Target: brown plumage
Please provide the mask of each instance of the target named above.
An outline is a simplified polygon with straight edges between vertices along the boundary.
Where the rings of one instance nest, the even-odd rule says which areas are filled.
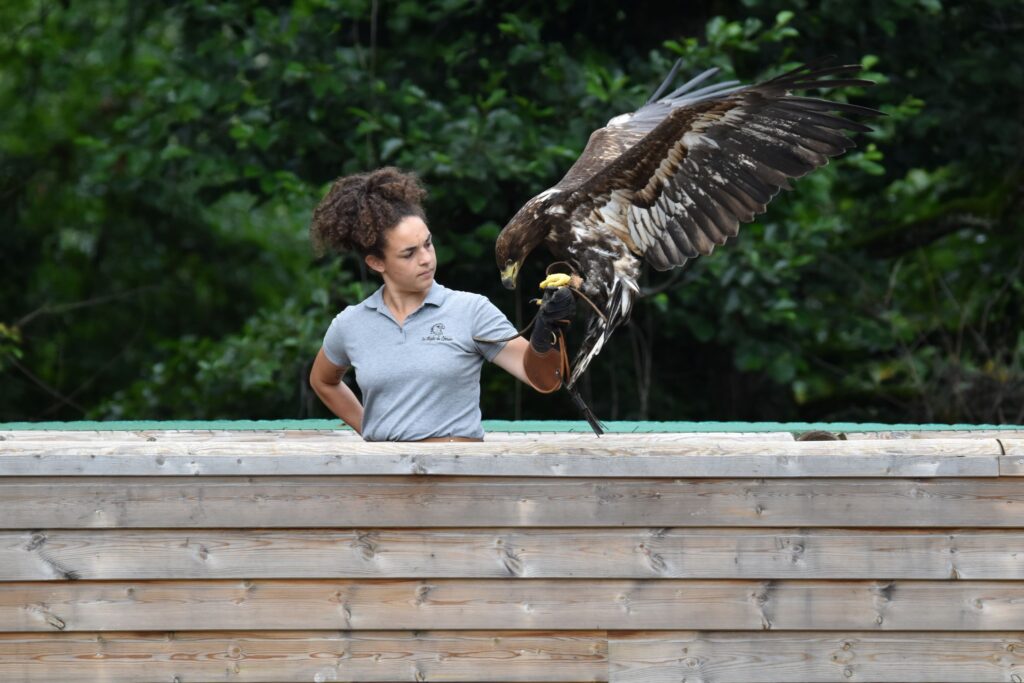
[[[752,221],[781,189],[791,189],[788,180],[807,174],[854,145],[845,131],[867,131],[871,128],[833,113],[876,115],[880,112],[855,105],[793,95],[799,89],[868,85],[872,82],[848,77],[861,67],[852,65],[822,68],[806,65],[752,86],[739,86],[735,81],[697,88],[717,70],[706,71],[665,97],[661,97],[679,67],[678,62],[654,96],[636,112],[615,117],[604,127],[594,132],[579,159],[556,185],[528,201],[503,229],[496,243],[496,258],[505,286],[512,288],[526,255],[543,242],[558,260],[567,262],[584,278],[583,291],[603,312],[604,318],[594,315],[590,319],[567,386],[572,389],[614,330],[628,320],[634,300],[640,293],[638,282],[643,260],[659,271],[684,265],[688,259],[706,255],[738,233],[739,223]]]

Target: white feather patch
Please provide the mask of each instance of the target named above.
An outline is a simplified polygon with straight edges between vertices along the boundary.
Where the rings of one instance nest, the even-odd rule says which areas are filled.
[[[631,205],[621,191],[617,190],[611,193],[607,202],[597,208],[597,212],[600,218],[600,221],[612,229],[622,232],[629,232],[625,215],[626,211]]]
[[[719,145],[712,139],[695,131],[688,131],[682,138],[683,143],[689,150],[698,149],[702,147],[715,149],[719,149]]]
[[[633,113],[626,113],[614,117],[608,121],[607,126],[620,126],[628,123],[633,117]]]

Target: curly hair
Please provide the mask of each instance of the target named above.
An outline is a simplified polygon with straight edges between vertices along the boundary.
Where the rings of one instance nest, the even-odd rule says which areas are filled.
[[[415,216],[427,220],[421,203],[427,193],[415,174],[392,167],[385,167],[374,171],[339,178],[313,211],[310,234],[315,251],[321,255],[329,249],[341,252],[355,251],[364,256],[371,255],[382,257],[387,232],[407,216]]]

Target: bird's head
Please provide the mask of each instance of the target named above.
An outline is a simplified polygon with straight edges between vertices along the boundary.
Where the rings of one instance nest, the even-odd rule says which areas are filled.
[[[504,286],[509,289],[515,289],[519,273],[526,258],[544,240],[552,226],[552,218],[560,213],[556,209],[553,213],[555,191],[549,190],[528,201],[503,228],[496,241],[496,262]],[[561,216],[565,213],[562,209]]]
[[[518,275],[525,259],[531,250],[525,243],[519,231],[508,229],[515,226],[514,221],[508,224],[501,232],[496,242],[496,261],[503,285],[508,289],[515,289],[517,282]]]

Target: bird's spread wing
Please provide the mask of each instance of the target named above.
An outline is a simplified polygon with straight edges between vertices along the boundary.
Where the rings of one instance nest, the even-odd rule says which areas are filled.
[[[674,110],[712,98],[719,97],[737,90],[738,81],[722,82],[699,88],[706,80],[718,72],[717,68],[708,69],[665,97],[660,96],[679,70],[680,60],[674,67],[647,104],[634,112],[615,117],[604,127],[594,131],[579,158],[555,187],[574,189],[593,177],[610,163],[621,156],[655,129]]]
[[[867,85],[871,83],[846,77],[859,66],[815,68],[804,66],[758,85],[736,88],[730,82],[693,91],[693,81],[665,98],[650,103],[633,114],[617,118],[593,134],[582,156],[557,186],[585,199],[575,207],[582,226],[590,222],[581,213],[595,214],[638,255],[642,255],[653,267],[662,270],[681,265],[689,258],[707,254],[738,232],[739,223],[754,220],[780,188],[789,189],[788,179],[803,176],[854,145],[844,131],[869,131],[868,127],[833,113],[877,115],[876,111],[854,105],[793,95],[791,91],[809,88]]]

